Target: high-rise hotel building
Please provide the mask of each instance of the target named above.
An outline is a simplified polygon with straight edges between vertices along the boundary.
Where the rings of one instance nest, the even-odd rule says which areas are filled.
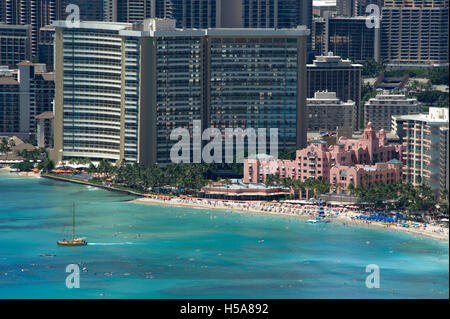
[[[176,29],[175,20],[149,19],[142,24],[82,22],[79,28],[66,28],[64,22],[56,22],[55,47],[56,92],[55,101],[55,161],[72,157],[106,158],[115,161],[137,162],[146,165],[155,163],[164,164],[170,162],[170,150],[177,141],[170,140],[170,134],[174,128],[188,128],[192,132],[194,119],[201,121],[203,130],[208,127],[227,128],[279,128],[279,149],[291,147],[304,147],[306,143],[305,109],[306,105],[306,38],[310,31],[305,28],[289,29]]]
[[[56,27],[55,36],[55,113],[54,138],[55,152],[58,157],[87,157],[92,159],[103,158],[113,160],[123,159],[129,161],[146,163],[147,148],[140,149],[141,136],[145,134],[142,130],[150,129],[149,125],[139,125],[140,121],[144,121],[148,109],[146,101],[150,88],[141,90],[142,84],[146,82],[151,60],[146,58],[140,53],[150,46],[150,37],[144,37],[142,31],[133,30],[133,24],[90,22],[81,22],[79,28],[67,28],[65,22],[57,21],[52,24]]]

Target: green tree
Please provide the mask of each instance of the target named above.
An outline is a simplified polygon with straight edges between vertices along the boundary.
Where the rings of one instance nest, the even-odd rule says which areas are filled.
[[[441,67],[439,68],[432,68],[430,71],[429,76],[430,80],[433,85],[449,85],[449,68],[447,67]]]
[[[32,162],[28,161],[22,161],[24,162],[17,163],[12,165],[12,168],[19,169],[21,171],[29,171],[34,168],[34,164]]]
[[[53,161],[47,158],[38,164],[38,169],[43,171],[43,172],[47,173],[53,169],[54,169],[54,165]]]
[[[265,183],[266,187],[268,187],[279,184],[280,182],[280,178],[279,174],[271,174],[267,176],[266,179]]]

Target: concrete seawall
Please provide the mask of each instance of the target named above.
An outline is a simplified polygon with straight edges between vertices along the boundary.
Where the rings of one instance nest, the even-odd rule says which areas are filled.
[[[96,184],[85,181],[73,179],[65,177],[60,177],[52,175],[47,175],[43,174],[45,175],[41,175],[41,177],[46,178],[62,181],[70,182],[90,186],[101,188],[106,190],[119,192],[126,193],[126,194],[141,197],[143,197],[143,194],[142,194],[128,190],[120,189],[109,186]]]

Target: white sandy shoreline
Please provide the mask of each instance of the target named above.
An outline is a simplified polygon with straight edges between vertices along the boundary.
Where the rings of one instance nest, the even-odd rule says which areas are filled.
[[[241,207],[231,206],[231,202],[223,201],[224,200],[218,202],[230,204],[230,206],[216,203],[216,205],[210,204],[202,201],[201,203],[195,202],[180,201],[156,199],[154,198],[137,198],[129,202],[141,204],[177,207],[185,207],[197,209],[207,209],[239,212],[255,214],[274,215],[288,217],[298,218],[303,220],[310,219],[316,216],[316,212],[313,210],[298,210],[294,213],[271,211],[267,211],[250,207]],[[366,223],[358,220],[351,219],[351,217],[359,216],[359,213],[350,211],[341,213],[335,218],[330,218],[331,222],[335,223],[359,226],[375,227],[384,230],[399,231],[430,238],[437,240],[449,242],[448,228],[441,232],[437,231],[442,227],[428,225],[426,229],[400,227],[396,225],[386,226],[377,222]],[[217,201],[211,200],[211,203]]]
[[[7,166],[5,167],[0,167],[0,171],[7,172],[13,174],[15,174],[19,176],[26,177],[34,177],[41,178],[40,173],[32,172],[34,171],[26,172],[11,172],[11,167]]]
[[[238,212],[254,214],[274,215],[294,218],[298,218],[304,220],[316,217],[316,211],[311,209],[297,210],[293,213],[272,211],[263,210],[248,206],[234,206],[231,204],[237,204],[230,201],[225,201],[209,200],[212,204],[208,204],[208,199],[193,199],[200,202],[190,202],[181,199],[175,200],[165,200],[145,197],[142,197],[129,201],[134,203],[141,204],[164,206],[183,207],[198,209],[207,209]],[[330,218],[332,223],[337,223],[358,226],[374,227],[385,230],[398,231],[420,236],[431,238],[437,240],[449,242],[449,232],[448,228],[443,229],[442,227],[428,225],[426,229],[420,228],[408,228],[392,225],[388,227],[378,222],[374,222],[366,223],[362,221],[352,219],[351,217],[359,216],[358,212],[346,211],[348,212],[342,212],[335,218]],[[23,174],[16,174],[22,177],[40,178],[39,173],[30,172]],[[2,167],[0,171],[10,171],[10,167]],[[283,210],[288,210],[288,208],[283,208]],[[269,205],[272,203],[265,203]]]

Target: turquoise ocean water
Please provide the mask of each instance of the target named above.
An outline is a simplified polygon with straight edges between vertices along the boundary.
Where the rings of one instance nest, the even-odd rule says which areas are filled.
[[[168,208],[127,203],[132,197],[95,188],[45,179],[25,178],[2,172],[0,176],[0,298],[449,298],[449,247],[448,243],[392,231],[341,225],[310,225],[295,218],[181,208]],[[71,235],[71,202],[77,203],[77,235],[86,237],[90,245],[83,247],[64,248],[56,246],[56,241]],[[80,288],[68,289],[65,284],[66,276],[65,268],[69,264],[78,264],[80,268]],[[366,289],[366,267],[371,263],[380,267],[380,289]],[[44,257],[40,254],[57,255],[52,257]]]

